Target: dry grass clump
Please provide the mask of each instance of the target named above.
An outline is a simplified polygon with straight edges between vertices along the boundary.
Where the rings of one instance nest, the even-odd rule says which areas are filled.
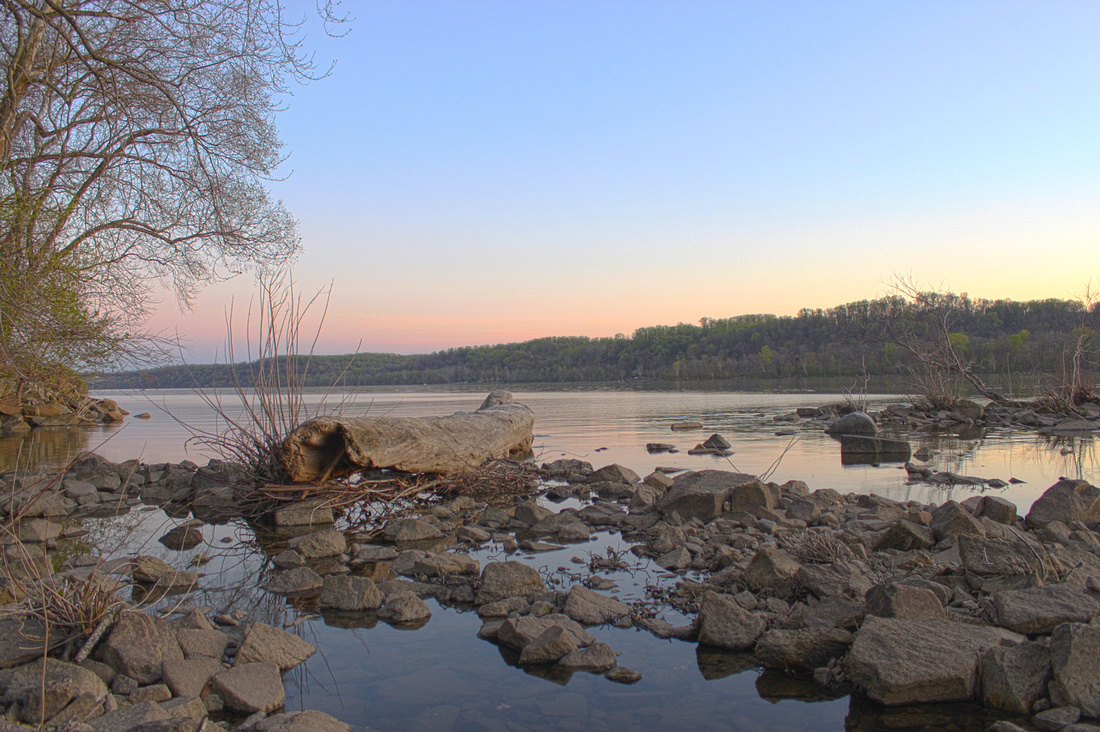
[[[841,562],[851,559],[853,555],[847,545],[833,535],[820,531],[805,531],[792,535],[788,534],[779,538],[779,543],[782,548],[801,562],[823,564]]]

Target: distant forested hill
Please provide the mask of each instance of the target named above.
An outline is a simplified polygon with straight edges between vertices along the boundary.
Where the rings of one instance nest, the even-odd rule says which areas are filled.
[[[932,311],[899,296],[859,301],[823,310],[804,309],[795,316],[747,315],[721,319],[704,318],[697,324],[645,327],[615,338],[551,337],[511,344],[455,348],[424,355],[364,354],[311,358],[305,385],[328,386],[340,378],[345,385],[445,384],[467,382],[566,382],[640,379],[704,379],[835,376],[893,374],[903,367],[907,354],[890,338],[916,322],[946,322],[952,342],[978,372],[1020,374],[1059,370],[1070,343],[1098,328],[1098,307],[1087,310],[1081,302],[1051,299],[1038,301],[980,300],[948,294],[938,295]],[[93,380],[98,388],[157,388],[232,385],[230,369],[223,365],[192,365],[104,375]],[[236,374],[245,386],[249,384],[249,367],[238,364]],[[1089,356],[1095,364],[1097,339],[1093,338]]]

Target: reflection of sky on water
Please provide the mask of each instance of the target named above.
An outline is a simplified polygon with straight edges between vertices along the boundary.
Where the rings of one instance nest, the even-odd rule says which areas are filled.
[[[843,402],[841,394],[617,391],[515,391],[516,399],[529,405],[536,414],[535,452],[541,462],[569,456],[587,460],[597,467],[616,462],[631,467],[644,476],[659,466],[694,470],[711,468],[763,474],[781,457],[771,480],[804,480],[812,489],[831,488],[843,493],[877,493],[895,499],[937,504],[949,499],[962,500],[974,494],[974,488],[907,485],[905,472],[895,463],[881,466],[841,466],[839,445],[815,426],[777,422],[773,418],[801,407]],[[125,424],[77,430],[39,430],[29,437],[0,439],[0,462],[55,466],[77,450],[90,449],[118,462],[136,457],[148,463],[189,459],[202,464],[211,456],[207,448],[192,441],[183,423],[205,433],[218,433],[224,426],[206,403],[189,389],[152,392],[110,392],[130,414],[151,413],[150,420],[128,419]],[[1015,502],[1022,512],[1060,476],[1084,478],[1096,483],[1100,469],[1093,439],[1069,438],[1054,440],[1023,431],[986,434],[981,440],[908,434],[914,449],[926,446],[935,452],[933,468],[986,478],[1023,480],[996,492]],[[488,388],[466,386],[460,391],[406,391],[372,389],[330,395],[328,412],[341,408],[348,415],[425,416],[475,410]],[[720,432],[731,442],[734,454],[727,458],[688,455],[686,451],[713,432]],[[644,446],[652,441],[675,444],[679,453],[648,453]],[[680,420],[700,420],[704,429],[680,432],[669,427]],[[899,396],[870,397],[870,410],[905,400]],[[234,395],[225,395],[222,403],[234,417]],[[796,438],[775,435],[776,431],[799,429]],[[308,395],[311,409],[322,399],[319,391]]]
[[[741,655],[699,649],[695,643],[658,639],[645,631],[597,628],[591,632],[621,653],[619,663],[643,673],[641,682],[627,687],[584,672],[568,674],[516,667],[514,655],[476,637],[481,621],[474,612],[442,606],[431,599],[432,619],[418,630],[400,630],[378,621],[372,614],[314,616],[308,607],[259,590],[273,571],[268,557],[281,547],[243,522],[202,527],[205,543],[185,552],[168,551],[155,539],[182,520],[153,509],[108,519],[84,520],[91,532],[75,550],[152,554],[185,571],[198,554],[210,556],[197,590],[160,600],[160,609],[179,603],[208,605],[217,612],[240,608],[275,626],[301,621],[290,627],[319,648],[318,654],[285,676],[289,709],[318,708],[360,728],[388,730],[543,729],[781,730],[910,729],[951,726],[964,731],[985,729],[994,718],[974,705],[888,710],[858,699],[823,699],[816,688],[776,673],[762,673]],[[535,410],[543,460],[576,456],[600,465],[619,461],[644,474],[658,465],[765,471],[789,443],[772,433],[787,426],[771,419],[796,407],[829,403],[835,396],[606,392],[535,392],[518,396]],[[1081,475],[1095,481],[1097,460],[1091,441],[1051,442],[1025,432],[968,440],[947,437],[914,439],[914,446],[936,450],[935,467],[965,474],[1028,480],[1000,493],[1025,504],[1061,475]],[[898,466],[840,466],[838,444],[817,431],[807,431],[792,445],[772,479],[803,479],[814,489],[827,487],[846,492],[878,492],[896,499],[938,503],[971,495],[969,490],[906,484]],[[114,434],[98,451],[117,461],[140,453],[146,462],[206,458],[180,448],[187,433],[138,397],[124,408],[154,413],[151,421],[130,420],[122,427],[87,431],[90,442]],[[504,555],[498,547],[473,552],[482,563],[512,557],[541,569],[564,590],[581,566],[573,560],[630,548],[618,534],[599,533],[591,541],[540,554]],[[482,394],[375,394],[370,413],[436,414],[476,408]],[[618,585],[612,593],[626,600],[644,598],[646,584],[672,585],[681,579],[629,554],[630,569],[603,573]],[[167,395],[166,404],[181,418],[204,429],[214,429],[213,417],[188,391]],[[686,448],[719,431],[734,444],[730,460],[687,456]],[[702,432],[672,432],[668,425],[685,417],[705,422]],[[656,441],[678,444],[681,453],[649,455],[643,445]],[[67,438],[46,451],[51,460],[75,442]],[[674,625],[687,622],[680,614],[668,610],[662,616]]]

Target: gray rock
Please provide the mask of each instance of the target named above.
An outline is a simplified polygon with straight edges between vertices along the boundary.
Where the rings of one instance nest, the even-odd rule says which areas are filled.
[[[551,614],[541,617],[524,616],[516,618],[509,618],[503,621],[497,631],[497,640],[500,644],[517,649],[521,649],[551,627],[558,626],[572,635],[578,647],[584,647],[594,642],[595,638],[578,623],[564,615]]]
[[[1054,520],[1068,524],[1074,521],[1081,521],[1087,524],[1094,524],[1100,521],[1100,489],[1083,480],[1062,479],[1051,487],[1036,501],[1032,505],[1026,519],[1027,526],[1033,530],[1041,528]]]
[[[588,625],[598,625],[612,622],[630,613],[630,608],[616,599],[601,594],[580,585],[574,585],[569,591],[564,608],[564,613],[573,620]]]
[[[321,576],[308,567],[303,566],[287,570],[278,574],[265,585],[265,589],[270,593],[292,597],[297,597],[316,594],[323,588],[323,581]]]
[[[977,689],[979,653],[999,645],[1014,645],[1023,641],[1022,637],[1006,630],[945,621],[919,621],[877,618],[872,616],[867,618],[857,633],[846,663],[847,676],[872,699],[887,705],[969,700]]]
[[[292,549],[287,549],[275,555],[272,559],[272,563],[277,567],[281,569],[290,569],[306,565],[305,558],[301,556],[298,552]]]
[[[832,564],[816,565],[803,565],[798,571],[795,577],[798,584],[820,599],[835,596],[863,599],[873,584],[855,564],[848,562],[837,562]]]
[[[285,713],[271,716],[255,724],[255,732],[347,732],[351,729],[348,725],[325,713],[313,710]]]
[[[45,626],[34,616],[13,614],[6,617],[0,616],[0,669],[6,669],[21,665],[41,656],[43,649],[43,641],[37,639],[48,638]],[[56,638],[56,642],[61,642],[65,638]]]
[[[419,541],[442,538],[442,532],[432,524],[422,519],[403,519],[405,520],[389,521],[384,528],[384,535],[387,540],[396,542]]]
[[[1054,566],[1045,548],[1035,539],[1024,540],[1014,535],[1009,539],[986,539],[970,535],[959,536],[958,547],[961,561],[968,573],[986,576],[1009,576],[1037,572],[1045,576],[1053,576],[1055,572]]]
[[[670,570],[686,569],[691,566],[692,558],[691,554],[685,547],[679,546],[658,557],[655,562],[659,567]]]
[[[1012,525],[1015,521],[1017,517],[1017,508],[1014,503],[1002,497],[998,496],[987,495],[982,497],[980,507],[977,515],[984,518],[988,518],[998,523],[1008,525]]]
[[[716,470],[705,470],[680,475],[675,478],[672,486],[656,505],[658,511],[665,515],[677,513],[686,520],[697,518],[703,521],[710,521],[721,514],[728,499],[734,488],[758,481],[755,476]]]
[[[96,732],[119,732],[123,730],[131,730],[144,723],[165,720],[169,718],[168,713],[156,702],[148,701],[134,705],[125,705],[118,708],[101,716],[90,719],[86,723]]]
[[[248,630],[236,656],[235,665],[273,663],[283,672],[303,662],[316,652],[316,648],[305,640],[284,630],[262,623],[254,623]]]
[[[160,680],[162,661],[173,659],[183,660],[183,654],[176,640],[175,633],[164,620],[135,611],[125,611],[120,613],[112,630],[99,649],[100,658],[110,665],[119,673],[129,676],[142,684],[149,684]]]
[[[547,590],[546,585],[541,576],[534,568],[516,561],[488,563],[482,573],[480,586],[474,603],[480,605],[505,599],[511,597],[524,597]]]
[[[288,543],[288,548],[295,550],[306,559],[313,559],[336,556],[342,554],[346,549],[346,540],[342,532],[330,529],[292,538]]]
[[[592,483],[606,481],[618,483],[635,483],[640,481],[640,477],[635,471],[618,464],[612,464],[599,469],[589,476],[588,481]]]
[[[165,661],[162,666],[162,675],[165,683],[173,695],[181,697],[193,697],[202,696],[212,677],[223,670],[223,666],[218,659],[200,657],[181,660],[177,659]]]
[[[871,588],[866,595],[866,614],[886,618],[894,618],[912,620],[946,620],[946,613],[937,595],[930,590],[909,585],[888,583],[877,585]]]
[[[642,674],[632,669],[621,666],[616,666],[605,674],[605,678],[616,683],[629,684],[634,684],[642,679]]]
[[[181,628],[176,631],[176,639],[185,658],[205,657],[220,660],[224,654],[228,641],[227,635],[217,630],[204,630]]]
[[[1057,705],[1078,707],[1086,717],[1100,717],[1100,628],[1079,623],[1067,623],[1055,629],[1050,640],[1051,661],[1053,677],[1050,687],[1051,701]]]
[[[189,524],[184,524],[169,530],[157,540],[167,548],[179,551],[192,549],[203,542],[203,535],[200,529],[193,525]]]
[[[577,645],[572,635],[559,626],[552,626],[522,648],[519,661],[521,665],[526,665],[555,662],[577,649]]]
[[[40,713],[46,721],[55,716],[73,700],[82,695],[88,695],[101,700],[107,696],[108,690],[101,678],[93,672],[76,665],[51,658],[40,659],[16,668],[10,677],[4,699],[16,702],[22,707],[22,721],[36,723],[40,721]]]
[[[767,590],[781,597],[789,597],[795,585],[795,576],[803,566],[790,555],[778,548],[768,546],[762,548],[755,554],[743,573],[743,580],[754,593]]]
[[[383,597],[375,584],[370,578],[351,575],[329,575],[324,578],[322,591],[320,599],[320,608],[344,611],[352,611],[375,610],[382,606]]]
[[[163,702],[172,698],[172,693],[166,684],[160,683],[141,687],[132,692],[128,699],[129,703],[134,704],[140,703],[146,701]]]
[[[1070,622],[1086,623],[1094,616],[1100,613],[1100,601],[1082,589],[1065,584],[1056,584],[1022,589],[1001,591],[994,595],[994,604],[999,624],[1014,631],[1029,634],[1051,633],[1059,625]]]
[[[1058,732],[1080,720],[1081,712],[1075,707],[1056,707],[1036,714],[1032,719],[1032,723],[1040,730],[1047,732]]]
[[[986,533],[984,526],[968,511],[955,501],[949,501],[932,511],[932,520],[930,527],[938,541],[948,536],[971,535],[985,537]]]
[[[1046,697],[1048,684],[1051,677],[1051,652],[1044,644],[1028,642],[1013,646],[998,646],[985,651],[981,657],[981,677],[983,701],[986,705],[1011,711],[1025,715],[1030,713],[1035,702]]]
[[[712,592],[708,592],[703,595],[698,616],[700,644],[733,650],[749,650],[764,631],[765,621],[760,616],[749,613],[743,609],[728,595]]]
[[[864,412],[857,411],[845,415],[825,429],[828,434],[839,435],[862,435],[873,436],[877,434],[878,430],[877,426],[872,418]]]
[[[439,578],[466,575],[477,575],[480,571],[480,562],[466,554],[445,552],[432,556],[426,556],[414,561],[411,573],[416,576]]]
[[[876,552],[891,549],[902,551],[923,550],[929,549],[934,545],[936,540],[932,530],[919,524],[902,519],[897,521],[881,538],[875,548]]]
[[[830,660],[843,656],[853,641],[853,635],[845,629],[800,629],[796,630],[774,629],[766,631],[757,643],[754,654],[764,667],[773,669],[810,671],[816,668],[826,666]]]
[[[418,622],[430,618],[431,614],[430,608],[415,594],[409,591],[397,591],[386,596],[384,604],[378,614],[379,618],[394,623],[407,623]]]
[[[168,564],[159,559],[149,556],[137,556],[131,562],[131,574],[134,581],[143,584],[151,584],[163,589],[194,586],[198,581],[198,575],[194,573],[177,571]]]
[[[275,525],[281,527],[293,527],[321,525],[331,525],[334,520],[333,512],[326,499],[308,499],[276,509],[272,514],[272,518]]]
[[[220,672],[213,677],[211,681],[213,692],[223,700],[226,708],[244,714],[252,714],[258,712],[270,713],[283,705],[285,695],[278,666],[273,663],[244,663]]]
[[[595,642],[585,647],[574,651],[561,658],[558,663],[564,668],[575,670],[581,670],[595,672],[603,672],[614,668],[617,663],[617,657],[615,651],[607,644],[603,642]]]

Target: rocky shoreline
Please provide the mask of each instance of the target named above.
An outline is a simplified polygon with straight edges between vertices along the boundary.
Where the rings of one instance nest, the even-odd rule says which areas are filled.
[[[613,682],[634,683],[641,675],[618,664],[613,645],[596,640],[586,628],[604,625],[645,630],[657,636],[751,655],[751,663],[810,681],[828,697],[852,692],[887,706],[975,700],[1004,713],[996,729],[1100,730],[1100,490],[1082,481],[1061,480],[1019,518],[1015,505],[991,493],[936,506],[816,489],[796,480],[779,485],[729,471],[707,470],[671,475],[659,469],[643,479],[628,468],[561,459],[538,468],[515,464],[530,490],[493,502],[465,495],[423,504],[369,531],[349,528],[334,501],[322,497],[270,507],[259,521],[278,538],[262,545],[271,562],[262,589],[306,609],[368,617],[411,628],[431,617],[425,599],[476,611],[483,621],[478,637],[501,646],[508,659],[546,675],[597,672]],[[43,662],[38,594],[26,588],[134,588],[132,600],[195,588],[204,578],[149,556],[68,556],[56,574],[54,549],[79,535],[78,519],[159,505],[179,523],[160,540],[169,549],[191,548],[203,538],[199,526],[241,517],[250,485],[232,465],[112,463],[87,455],[62,475],[9,474],[0,477],[9,524],[4,548],[9,576],[0,682],[9,730],[44,721],[49,728],[89,730],[339,730],[348,726],[320,712],[283,713],[282,675],[316,651],[298,635],[254,619],[242,608],[121,606],[97,643],[92,629],[53,629],[50,657]],[[514,559],[481,563],[469,553],[488,546],[524,554],[584,543],[600,532],[618,533],[634,555],[593,558],[565,585]],[[653,563],[681,580],[628,603],[615,597],[601,572],[635,560]],[[674,625],[661,618],[668,610],[687,620]],[[879,414],[880,421],[916,417]],[[577,504],[554,511],[553,501]]]

